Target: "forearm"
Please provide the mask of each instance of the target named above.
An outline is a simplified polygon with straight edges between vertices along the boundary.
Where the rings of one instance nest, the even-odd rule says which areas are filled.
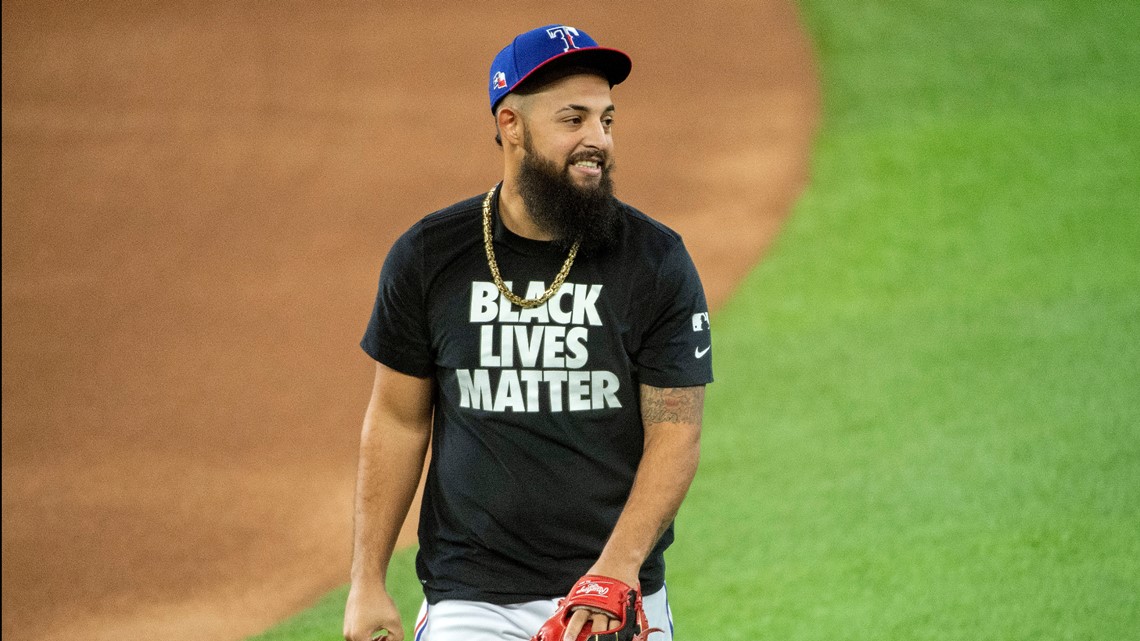
[[[643,417],[646,433],[644,452],[627,502],[609,539],[592,571],[635,584],[642,564],[675,517],[696,473],[699,457],[699,447],[703,401],[703,388],[664,389],[644,387],[642,395]]]
[[[354,549],[351,575],[353,581],[384,581],[388,565],[401,526],[406,516],[420,478],[429,438],[430,427],[421,425],[400,425],[383,416],[368,416],[362,433],[354,515]]]

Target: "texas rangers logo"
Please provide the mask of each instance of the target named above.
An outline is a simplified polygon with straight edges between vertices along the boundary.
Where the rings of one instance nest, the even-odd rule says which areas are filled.
[[[507,83],[505,73],[501,71],[498,71],[494,74],[492,82],[495,89],[503,89],[507,87]]]
[[[548,36],[552,39],[561,38],[564,45],[564,52],[579,48],[573,39],[580,34],[575,28],[567,26],[561,26],[547,29]]]

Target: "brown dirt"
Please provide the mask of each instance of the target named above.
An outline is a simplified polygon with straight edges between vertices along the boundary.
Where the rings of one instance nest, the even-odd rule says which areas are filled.
[[[395,236],[417,217],[492,185],[500,167],[483,85],[488,59],[514,33],[555,19],[525,3],[480,12],[456,0],[409,3],[46,2],[3,2],[3,637],[10,641],[82,636],[89,641],[170,638],[229,641],[261,630],[347,580],[356,448],[373,365],[355,346],[369,314],[379,263]],[[635,73],[615,93],[621,116],[618,140],[620,195],[684,234],[716,306],[761,253],[807,177],[807,152],[818,108],[810,50],[787,0],[688,2],[683,10],[646,0],[560,11],[558,17],[632,53]]]

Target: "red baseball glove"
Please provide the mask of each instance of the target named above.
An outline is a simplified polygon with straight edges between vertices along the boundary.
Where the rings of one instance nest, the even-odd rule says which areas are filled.
[[[561,600],[555,613],[530,641],[561,641],[574,609],[582,607],[607,614],[610,618],[620,620],[620,626],[612,630],[591,634],[591,624],[587,622],[578,636],[576,641],[646,641],[650,633],[662,631],[657,628],[649,628],[639,591],[618,580],[598,575],[585,575],[575,584],[566,598]]]

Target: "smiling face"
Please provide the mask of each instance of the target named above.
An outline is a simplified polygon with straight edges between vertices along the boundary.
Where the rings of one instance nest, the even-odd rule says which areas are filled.
[[[597,189],[603,182],[603,177],[613,168],[613,142],[611,130],[614,120],[614,109],[609,83],[604,77],[590,73],[575,73],[545,83],[540,90],[526,96],[523,111],[524,150],[526,154],[533,154],[546,163],[551,163],[563,169],[573,184],[587,191]]]
[[[614,167],[611,129],[615,115],[608,80],[593,73],[570,70],[567,74],[549,79],[525,94],[521,94],[506,104],[518,117],[507,119],[506,151],[514,170],[510,172],[531,220],[549,237],[565,245],[581,239],[583,250],[603,249],[615,240],[620,219],[620,209],[613,195],[612,171]]]

